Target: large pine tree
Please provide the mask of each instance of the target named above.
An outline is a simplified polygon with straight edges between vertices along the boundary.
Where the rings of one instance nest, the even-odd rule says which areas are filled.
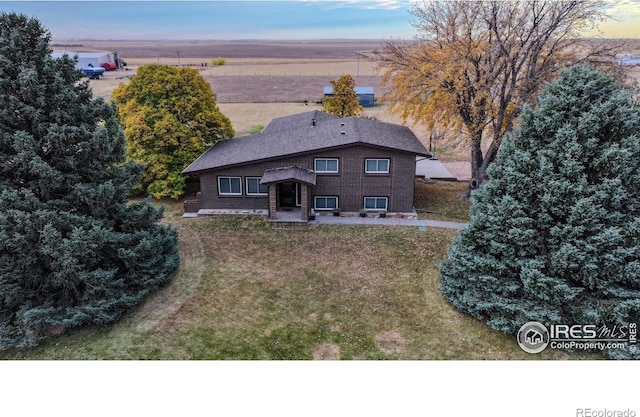
[[[627,326],[640,320],[640,108],[630,89],[607,75],[583,66],[566,70],[543,91],[536,111],[528,107],[523,113],[519,127],[504,142],[497,162],[489,172],[489,180],[474,193],[470,225],[450,244],[449,257],[441,266],[442,292],[458,309],[486,322],[489,326],[512,335],[529,320],[548,324],[586,324]],[[628,357],[629,351],[609,351],[613,357]]]
[[[141,166],[125,162],[125,142],[113,108],[100,99],[93,99],[87,80],[83,81],[71,58],[52,59],[49,45],[50,35],[37,19],[14,13],[1,13],[0,18],[0,174],[0,348],[30,346],[51,335],[79,325],[113,322],[151,291],[170,280],[179,263],[176,231],[156,223],[163,213],[147,201],[128,204],[127,193],[142,171]]]

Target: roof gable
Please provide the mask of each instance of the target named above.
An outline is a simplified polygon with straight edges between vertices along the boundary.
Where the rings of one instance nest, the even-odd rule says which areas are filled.
[[[319,151],[325,149],[351,146],[360,144],[426,156],[432,156],[408,127],[356,117],[339,118],[317,110],[274,119],[259,134],[220,141],[214,145],[185,169],[184,174],[271,159]]]
[[[264,172],[261,180],[261,184],[267,184],[287,181],[291,181],[291,180],[307,184],[314,185],[316,184],[316,176],[315,171],[295,166],[291,166],[287,167],[284,167],[269,169]]]

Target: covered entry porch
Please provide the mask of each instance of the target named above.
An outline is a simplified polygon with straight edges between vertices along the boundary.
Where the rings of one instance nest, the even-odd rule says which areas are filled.
[[[309,203],[310,187],[314,186],[316,182],[315,172],[311,170],[294,166],[270,169],[265,171],[262,177],[261,184],[268,185],[268,194],[269,202],[268,217],[270,221],[300,222],[304,222],[308,221],[310,208]]]

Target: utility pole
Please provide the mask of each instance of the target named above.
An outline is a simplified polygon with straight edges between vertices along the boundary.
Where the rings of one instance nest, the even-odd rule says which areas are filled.
[[[177,51],[178,63],[178,67],[181,67],[180,56],[180,51]]]
[[[429,152],[432,153],[432,157],[429,159],[433,160],[437,160],[438,159],[435,154],[436,142],[436,141],[439,137],[440,133],[437,131],[432,131],[429,138]],[[432,141],[433,143],[433,152],[432,149]]]

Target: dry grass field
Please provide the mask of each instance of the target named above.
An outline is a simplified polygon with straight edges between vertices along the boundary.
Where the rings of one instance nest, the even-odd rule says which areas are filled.
[[[457,311],[440,296],[438,265],[456,231],[433,228],[422,231],[415,227],[361,226],[334,226],[318,225],[307,228],[284,229],[271,227],[265,220],[242,217],[183,219],[180,203],[166,202],[165,222],[178,230],[181,267],[168,285],[150,295],[140,306],[113,325],[75,329],[29,350],[0,352],[0,359],[60,360],[139,359],[183,360],[188,359],[296,359],[409,360],[470,359],[598,359],[595,354],[571,353],[550,349],[538,355],[530,355],[521,350],[514,338],[491,329],[479,321]],[[419,183],[421,204],[457,217],[462,214],[444,207],[464,185],[459,183],[433,193],[428,191],[439,185]]]
[[[261,41],[257,40],[235,41],[216,41],[212,40],[194,41],[143,41],[121,40],[82,40],[66,41],[52,40],[52,47],[57,50],[63,50],[89,52],[111,51],[120,53],[125,59],[132,58],[177,58],[178,52],[182,58],[212,58],[216,57],[235,58],[285,58],[289,59],[334,58],[344,59],[353,57],[357,53],[378,49],[383,41],[369,40],[360,41],[356,40],[278,41]]]
[[[106,73],[104,79],[90,81],[95,96],[110,100],[114,89],[121,83],[126,83],[139,66],[153,63],[188,66],[199,70],[202,76],[211,84],[222,112],[230,118],[238,136],[247,135],[254,126],[264,126],[273,118],[313,109],[321,109],[317,102],[321,99],[323,87],[343,74],[350,74],[355,77],[357,86],[373,86],[379,98],[384,92],[384,87],[380,85],[381,76],[375,64],[364,57],[381,46],[381,42],[221,42],[211,41],[189,42],[119,41],[89,41],[57,42],[53,41],[53,49],[63,51],[117,51],[128,64],[127,69]],[[365,114],[386,122],[404,123],[398,115],[387,112],[385,104],[365,109]],[[440,159],[449,163],[465,163],[468,159],[468,153],[465,149],[444,150],[438,154]],[[429,132],[423,127],[408,120],[407,124],[424,143],[428,142]],[[640,81],[640,68],[632,68],[628,71],[632,77]],[[225,58],[225,65],[213,66],[211,60],[218,57]],[[630,47],[630,52],[640,53],[640,41]],[[462,172],[466,172],[467,167],[461,167]]]
[[[124,41],[79,41],[67,42],[53,41],[54,50],[65,51],[117,51],[128,64],[127,69],[106,73],[104,79],[90,81],[95,96],[110,100],[114,89],[121,83],[126,83],[139,66],[153,63],[188,66],[199,70],[202,76],[211,84],[222,112],[230,118],[238,136],[247,135],[252,127],[265,125],[273,118],[313,109],[321,109],[317,102],[322,98],[322,89],[339,76],[348,73],[355,77],[357,86],[373,86],[379,98],[385,91],[380,84],[380,74],[375,65],[363,57],[382,46],[380,42],[225,42],[208,41],[186,42]],[[385,104],[365,109],[365,114],[386,122],[403,123],[398,115],[387,112]],[[440,160],[457,163],[468,161],[468,153],[465,149],[448,150],[439,153]],[[406,123],[425,144],[430,134],[425,128],[410,121]],[[211,60],[218,57],[225,58],[225,66],[211,66]],[[629,68],[629,75],[640,81],[640,68]],[[631,46],[629,52],[640,53],[640,41]]]
[[[238,136],[246,135],[252,127],[265,125],[273,118],[313,109],[321,109],[317,102],[322,98],[323,88],[343,74],[351,74],[356,80],[356,85],[374,87],[377,97],[381,96],[384,91],[380,85],[380,75],[374,64],[363,57],[380,47],[381,42],[162,42],[140,41],[79,41],[67,42],[53,41],[53,50],[82,52],[105,51],[117,51],[127,63],[127,69],[105,73],[104,79],[89,81],[95,96],[110,101],[114,89],[121,83],[126,83],[139,66],[153,63],[188,66],[197,69],[211,85],[222,112],[230,118]],[[363,113],[394,124],[403,122],[398,116],[387,112],[384,104],[368,109]],[[428,133],[422,127],[409,124],[421,139],[428,137]],[[218,57],[225,58],[225,66],[211,66],[211,60]]]

